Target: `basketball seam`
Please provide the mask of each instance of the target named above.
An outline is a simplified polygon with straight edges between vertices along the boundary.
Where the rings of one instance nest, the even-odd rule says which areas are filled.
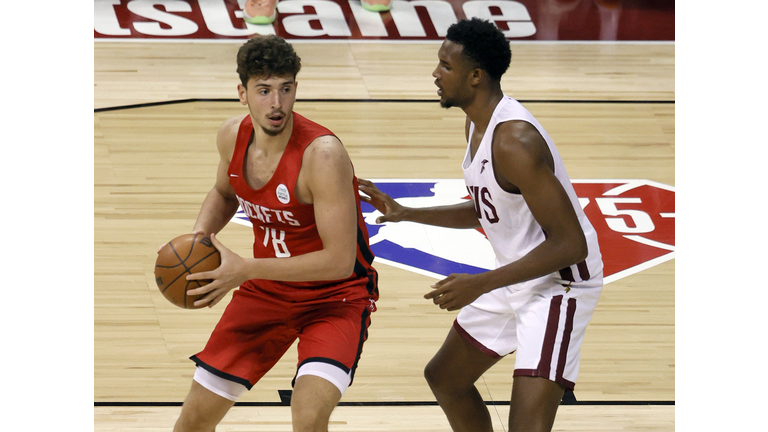
[[[210,254],[188,267],[186,264],[186,260],[191,256],[198,234],[196,234],[192,245],[189,250],[188,254],[186,258],[182,259],[171,242],[168,243],[170,247],[179,261],[179,265],[182,265],[188,273],[192,274],[191,268],[195,266],[218,251],[216,250]],[[179,278],[177,277],[171,283],[175,282]],[[164,267],[167,268],[172,268],[177,266],[173,266],[171,267]],[[158,266],[162,268],[164,266]]]

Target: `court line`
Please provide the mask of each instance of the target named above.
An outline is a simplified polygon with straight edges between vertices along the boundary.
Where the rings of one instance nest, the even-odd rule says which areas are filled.
[[[561,406],[669,406],[674,406],[676,401],[562,401]],[[392,401],[370,402],[346,402],[342,401],[336,406],[359,406],[372,407],[395,406],[401,407],[408,406],[438,406],[437,402],[429,401]],[[182,402],[94,402],[94,407],[178,407],[182,406]],[[233,406],[250,407],[270,407],[289,406],[290,404],[286,402],[236,402]],[[510,401],[486,401],[484,405],[509,405]]]
[[[199,102],[239,102],[239,99],[233,98],[191,98],[187,99],[143,103],[101,108],[94,108],[94,113],[139,108],[188,103]],[[524,104],[546,103],[555,104],[675,104],[675,100],[525,100],[521,99],[517,101]],[[297,99],[296,102],[319,102],[326,103],[330,102],[347,103],[435,103],[440,101],[437,99]]]

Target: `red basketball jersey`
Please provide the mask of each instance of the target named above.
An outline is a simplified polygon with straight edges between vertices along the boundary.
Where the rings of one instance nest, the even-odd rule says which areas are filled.
[[[284,258],[321,250],[323,245],[316,226],[313,205],[302,204],[294,195],[295,187],[301,167],[303,154],[307,146],[320,136],[334,135],[330,130],[293,112],[293,131],[272,178],[258,190],[251,189],[244,179],[243,166],[248,148],[253,139],[254,129],[250,115],[246,116],[241,122],[232,159],[228,170],[229,180],[236,194],[241,208],[251,221],[255,238],[253,248],[253,258]],[[371,266],[374,256],[370,250],[368,233],[361,211],[357,177],[352,177],[358,215],[357,232],[357,257],[353,273],[345,279],[334,281],[295,282],[251,280],[242,285],[246,289],[254,283],[263,289],[271,286],[316,289],[320,288],[363,286],[367,289],[359,294],[374,299],[378,298],[377,273]]]

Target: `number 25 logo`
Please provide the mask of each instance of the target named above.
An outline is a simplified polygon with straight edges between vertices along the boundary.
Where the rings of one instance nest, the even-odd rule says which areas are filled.
[[[648,214],[640,210],[620,209],[616,208],[617,203],[624,204],[628,204],[632,203],[639,204],[643,201],[639,198],[623,198],[614,197],[610,198],[594,198],[601,212],[606,216],[626,216],[630,217],[635,227],[629,226],[623,217],[606,217],[606,222],[609,228],[614,231],[625,234],[631,234],[648,233],[654,231],[655,227],[651,218]]]

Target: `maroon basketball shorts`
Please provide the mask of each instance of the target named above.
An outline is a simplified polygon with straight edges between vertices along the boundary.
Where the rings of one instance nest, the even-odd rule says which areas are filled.
[[[303,374],[317,375],[325,378],[338,387],[342,393],[351,383],[367,337],[371,314],[375,309],[375,298],[368,296],[364,286],[336,287],[318,289],[260,288],[251,285],[234,291],[233,297],[210,337],[203,351],[191,357],[198,366],[213,375],[242,385],[249,390],[273,367],[298,338],[298,354],[297,377]]]

